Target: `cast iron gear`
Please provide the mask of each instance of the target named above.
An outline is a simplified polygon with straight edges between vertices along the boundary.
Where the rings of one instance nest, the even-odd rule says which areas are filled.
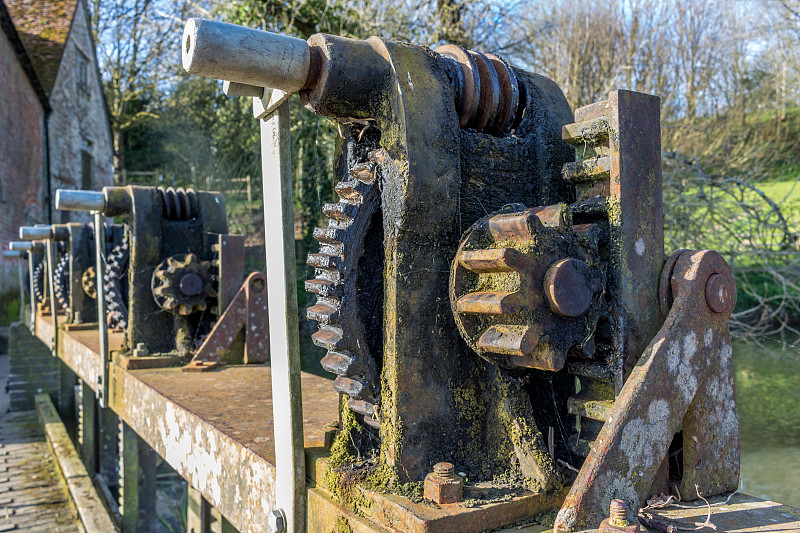
[[[347,142],[343,148],[341,167],[349,174],[334,187],[340,201],[324,205],[323,210],[329,220],[327,227],[314,229],[313,237],[320,243],[320,252],[308,254],[307,264],[315,268],[315,277],[304,282],[306,290],[316,295],[316,303],[307,309],[307,319],[317,321],[320,329],[312,335],[313,343],[328,350],[320,364],[327,370],[337,375],[333,385],[337,391],[349,396],[348,405],[350,409],[362,415],[365,423],[379,429],[380,372],[382,353],[383,230],[379,188],[380,168],[386,153],[378,148],[378,130],[368,127],[345,137],[356,140]]]
[[[81,278],[82,287],[86,295],[92,299],[96,299],[97,295],[97,285],[96,270],[94,266],[91,266],[85,270]]]
[[[592,224],[572,226],[570,211],[565,204],[528,209],[516,203],[481,219],[465,233],[452,265],[450,281],[450,300],[459,331],[470,347],[483,358],[504,368],[531,368],[556,372],[564,367],[569,350],[587,358],[594,353],[594,334],[604,303],[605,273],[598,254],[598,228]]]
[[[164,310],[180,315],[185,316],[208,309],[208,300],[217,296],[217,291],[214,277],[211,272],[211,261],[201,261],[195,254],[181,254],[168,257],[154,270],[151,282],[152,293],[157,304]]]
[[[114,247],[107,257],[103,279],[107,312],[107,325],[113,329],[125,329],[127,325],[127,285],[128,281],[127,270],[129,254],[128,236],[127,232],[120,243]]]
[[[70,260],[70,254],[66,253],[60,259],[54,272],[54,290],[57,301],[61,309],[67,309],[70,303],[69,299],[70,293],[70,270],[69,266]]]
[[[33,274],[33,292],[37,302],[44,302],[45,278],[45,261],[41,261],[35,266]]]

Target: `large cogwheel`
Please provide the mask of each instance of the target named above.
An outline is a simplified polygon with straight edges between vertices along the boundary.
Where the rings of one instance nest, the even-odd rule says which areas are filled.
[[[180,315],[187,316],[196,312],[203,311],[208,308],[208,300],[217,296],[214,277],[211,273],[211,261],[201,261],[195,254],[179,254],[167,258],[154,270],[151,282],[151,288],[155,301],[162,309]]]
[[[380,368],[382,344],[383,266],[383,232],[380,206],[379,167],[385,153],[378,148],[377,135],[368,128],[361,135],[347,136],[360,141],[348,141],[342,158],[347,176],[334,187],[340,199],[337,203],[325,204],[323,210],[329,220],[327,227],[315,229],[313,236],[320,244],[320,252],[308,254],[307,263],[315,269],[315,278],[305,281],[305,289],[317,296],[316,303],[307,309],[307,318],[319,322],[319,330],[312,335],[313,343],[328,350],[321,362],[323,368],[338,375],[333,385],[336,390],[349,396],[348,407],[362,416],[367,425],[379,428]]]
[[[69,266],[70,258],[70,254],[67,253],[62,256],[54,272],[54,289],[56,298],[61,309],[66,309],[69,307],[70,285]]]
[[[127,274],[127,267],[129,259],[129,247],[127,233],[120,243],[116,245],[107,257],[106,262],[103,283],[104,281],[105,298],[107,309],[107,323],[110,328],[126,329],[128,316],[126,294]]]

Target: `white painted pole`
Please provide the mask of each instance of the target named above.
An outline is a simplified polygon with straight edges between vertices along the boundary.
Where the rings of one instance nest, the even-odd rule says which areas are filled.
[[[105,263],[105,237],[104,216],[98,211],[94,211],[95,252],[96,292],[98,315],[98,326],[101,363],[101,385],[97,393],[100,408],[107,408],[109,404],[108,397],[109,393],[110,369],[108,346],[108,330],[106,316],[106,309],[104,281]]]
[[[56,243],[51,239],[45,240],[46,246],[47,285],[48,289],[53,329],[52,345],[51,352],[54,357],[57,355],[58,345],[58,303],[55,296],[54,285],[54,280],[55,276],[54,271],[56,266],[55,261],[56,254],[55,251]]]
[[[299,335],[295,253],[289,105],[288,101],[280,105],[272,115],[260,120],[262,161],[267,277],[268,286],[269,322],[276,471],[276,510],[285,513],[285,532],[290,533],[301,533],[305,531],[305,479],[302,398],[300,374]]]

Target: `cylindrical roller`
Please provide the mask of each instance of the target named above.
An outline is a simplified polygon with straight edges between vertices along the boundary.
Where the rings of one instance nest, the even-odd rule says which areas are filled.
[[[103,193],[98,191],[70,190],[60,189],[56,191],[56,209],[72,211],[93,211],[102,212],[105,207],[105,197]]]
[[[253,86],[273,88],[292,92],[314,85],[309,78],[312,60],[310,46],[304,41],[297,38],[202,18],[192,18],[187,21],[183,35],[182,54],[182,63],[185,70],[192,74]]]
[[[49,240],[52,236],[52,227],[48,225],[49,226],[21,226],[19,229],[19,238],[25,241],[44,240]]]
[[[9,259],[22,258],[26,257],[26,256],[25,252],[16,250],[4,250],[3,253],[4,258]]]
[[[13,241],[9,243],[9,250],[14,251],[25,252],[30,251],[34,249],[34,243],[30,242],[22,241]]]

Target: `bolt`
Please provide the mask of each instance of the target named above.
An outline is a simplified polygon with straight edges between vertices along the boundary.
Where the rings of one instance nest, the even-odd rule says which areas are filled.
[[[638,523],[633,524],[628,520],[629,506],[626,501],[619,499],[615,499],[611,501],[610,507],[609,518],[602,521],[597,533],[639,533],[640,529]]]
[[[427,475],[424,482],[424,497],[438,504],[447,504],[459,502],[463,499],[463,478],[455,474],[454,467],[451,463],[442,462],[434,465],[434,471]]]
[[[286,530],[286,519],[284,514],[281,509],[275,509],[270,512],[268,516],[268,531],[271,533],[281,533]]]
[[[262,292],[264,288],[264,283],[263,279],[259,278],[256,278],[251,281],[250,287],[253,292],[258,293]]]
[[[729,312],[732,301],[732,289],[728,279],[724,276],[720,274],[712,274],[708,279],[705,286],[705,296],[707,304],[713,312],[718,313]]]
[[[440,479],[445,480],[450,480],[454,479],[454,468],[453,464],[445,462],[441,462],[434,465],[434,472]]]
[[[136,357],[145,357],[149,355],[150,354],[148,349],[145,344],[140,342],[136,346],[133,351],[133,356]]]
[[[626,501],[618,499],[611,500],[610,509],[610,523],[615,526],[624,527],[628,525],[628,505]]]

